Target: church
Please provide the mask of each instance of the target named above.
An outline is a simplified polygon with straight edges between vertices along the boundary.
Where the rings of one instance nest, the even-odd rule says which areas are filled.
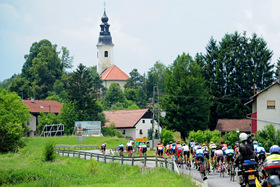
[[[107,17],[106,12],[104,9],[104,13],[101,19],[102,23],[100,24],[101,30],[99,34],[99,36],[97,46],[97,71],[103,81],[104,86],[108,89],[113,82],[118,84],[119,86],[120,84],[121,89],[124,90],[124,86],[129,76],[126,74],[118,67],[114,64],[113,51],[114,44],[113,43],[111,34],[109,30],[110,25],[108,23],[109,18]]]

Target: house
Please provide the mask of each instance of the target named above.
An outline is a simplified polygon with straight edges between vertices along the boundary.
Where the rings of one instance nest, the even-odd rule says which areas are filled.
[[[122,133],[125,137],[130,137],[134,139],[148,137],[148,130],[153,128],[152,127],[153,117],[153,113],[148,109],[140,109],[136,110],[126,110],[108,111],[104,111],[105,116],[108,121],[105,125],[107,128],[111,123],[115,124],[116,129]],[[161,128],[155,120],[154,128],[154,132],[161,132]]]
[[[108,89],[113,82],[118,84],[121,88],[123,90],[124,90],[124,86],[126,82],[126,80],[130,77],[127,75],[120,69],[115,65],[113,65],[109,67],[102,72],[100,78],[101,76],[101,80],[105,81],[102,83],[105,85],[102,85]]]
[[[249,119],[219,119],[217,123],[216,129],[214,130],[218,130],[221,131],[222,134],[225,134],[225,132],[232,132],[230,131],[234,130],[241,132],[244,132],[248,134],[252,133],[251,132],[251,120]]]
[[[249,102],[248,102],[244,104],[252,108],[252,113],[251,113],[249,118],[251,119],[252,129],[252,133],[256,133],[257,130],[262,130],[268,124],[272,124],[274,125],[276,129],[280,129],[280,82],[276,82],[264,89],[256,93],[255,95],[251,97]]]
[[[50,100],[36,100],[33,99],[29,100],[22,100],[23,104],[27,105],[31,115],[31,118],[28,124],[30,127],[30,131],[28,135],[29,136],[38,136],[36,128],[39,123],[38,121],[38,117],[40,114],[40,112],[48,113],[52,113],[56,114],[61,113],[61,110],[62,106],[59,102]]]

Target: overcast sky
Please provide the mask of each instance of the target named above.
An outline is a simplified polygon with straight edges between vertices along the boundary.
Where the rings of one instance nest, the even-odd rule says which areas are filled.
[[[149,0],[106,0],[106,12],[109,19],[110,29],[114,45],[114,63],[127,74],[135,68],[142,74],[150,69],[156,61],[160,61],[166,65],[170,65],[176,57],[184,52],[194,57],[197,52],[205,53],[205,48],[212,35],[218,42],[227,33],[232,33],[236,31],[242,33],[246,30],[248,38],[255,32],[259,37],[263,37],[269,47],[274,53],[272,62],[275,63],[280,56],[280,0],[275,0]],[[38,42],[42,39],[47,39],[54,44],[58,44],[58,50],[63,46],[67,47],[74,57],[73,70],[81,63],[87,66],[97,65],[97,44],[100,28],[101,19],[104,9],[104,0],[4,0],[0,0],[0,81],[9,78],[14,74],[19,74],[25,61],[23,56],[28,53],[33,42]]]

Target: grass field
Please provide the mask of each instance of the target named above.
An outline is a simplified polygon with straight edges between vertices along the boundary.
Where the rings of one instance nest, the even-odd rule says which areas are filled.
[[[43,152],[45,145],[48,141],[52,141],[56,144],[77,145],[77,138],[74,136],[65,136],[63,137],[53,137],[45,138],[41,137],[37,138],[25,138],[26,146],[17,153],[0,154],[0,185],[31,186],[176,186],[180,185],[189,186],[195,186],[189,177],[173,173],[172,177],[169,170],[162,168],[157,168],[153,171],[141,173],[138,166],[121,165],[118,163],[108,163],[98,162],[94,160],[87,160],[76,158],[72,158],[57,156],[54,162],[43,162]],[[127,140],[115,138],[101,137],[86,137],[84,142],[79,143],[85,145],[97,145],[99,146],[106,141],[108,148],[116,148],[121,143],[126,144]],[[153,151],[148,153],[154,155]]]

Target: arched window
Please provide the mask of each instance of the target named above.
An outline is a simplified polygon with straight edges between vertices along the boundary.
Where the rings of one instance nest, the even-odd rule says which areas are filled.
[[[108,51],[105,51],[104,53],[104,57],[108,57]]]

